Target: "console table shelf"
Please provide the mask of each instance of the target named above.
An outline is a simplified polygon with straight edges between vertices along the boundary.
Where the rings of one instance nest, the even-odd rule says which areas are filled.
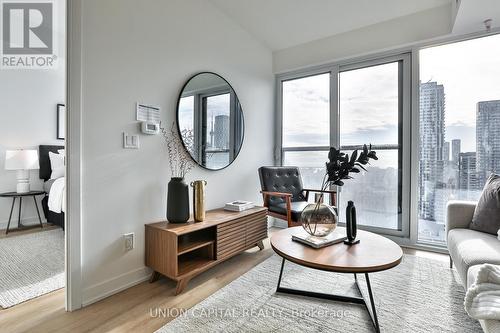
[[[153,282],[157,280],[160,274],[177,281],[176,295],[182,292],[190,279],[217,264],[255,246],[263,249],[262,239],[267,238],[267,208],[261,207],[256,207],[242,212],[234,212],[217,209],[206,212],[206,219],[202,222],[195,222],[191,220],[186,223],[176,224],[165,222],[146,224],[146,265],[154,270],[150,281]]]
[[[214,259],[200,258],[194,258],[188,261],[179,262],[179,276],[185,276],[197,270],[201,269],[205,267],[211,266],[215,261]]]
[[[206,246],[213,246],[214,244],[214,240],[206,241],[200,240],[202,241],[198,241],[190,243],[179,244],[178,249],[178,255],[181,255],[192,251]]]

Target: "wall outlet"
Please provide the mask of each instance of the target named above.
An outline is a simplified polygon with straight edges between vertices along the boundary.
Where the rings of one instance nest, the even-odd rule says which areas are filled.
[[[128,233],[123,235],[125,248],[126,251],[130,251],[130,250],[134,249],[135,245],[135,237],[134,233]]]

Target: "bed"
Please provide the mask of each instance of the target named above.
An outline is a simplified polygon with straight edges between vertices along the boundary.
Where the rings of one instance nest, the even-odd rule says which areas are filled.
[[[39,145],[39,161],[40,165],[39,174],[39,178],[43,180],[44,182],[43,188],[46,193],[45,197],[42,200],[42,205],[43,211],[48,223],[60,226],[64,229],[64,220],[65,222],[64,212],[57,213],[50,210],[48,204],[49,200],[49,196],[50,190],[55,180],[50,178],[52,173],[51,165],[49,157],[49,152],[56,153],[60,150],[65,148],[64,146],[46,145]]]

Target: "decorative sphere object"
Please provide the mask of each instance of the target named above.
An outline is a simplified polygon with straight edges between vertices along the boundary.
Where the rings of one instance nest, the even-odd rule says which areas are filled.
[[[306,232],[313,236],[320,237],[324,237],[328,235],[335,230],[338,220],[337,215],[333,207],[326,204],[320,203],[311,203],[306,206],[301,215],[300,221],[302,225]]]

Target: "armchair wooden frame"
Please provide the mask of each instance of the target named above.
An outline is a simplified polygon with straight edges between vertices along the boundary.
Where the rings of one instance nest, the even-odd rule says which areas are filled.
[[[282,214],[274,212],[268,210],[267,215],[280,219],[287,221],[288,227],[291,227],[299,225],[299,221],[293,221],[291,212],[292,194],[283,192],[263,191],[259,192],[263,195],[264,206],[267,208],[269,207],[269,198],[274,196],[275,197],[279,197],[284,199],[286,203],[286,214]],[[330,195],[330,201],[332,205],[336,206],[337,192],[333,190],[322,190],[306,189],[301,190],[304,194],[305,200],[307,201],[309,197],[309,193],[325,193]]]

